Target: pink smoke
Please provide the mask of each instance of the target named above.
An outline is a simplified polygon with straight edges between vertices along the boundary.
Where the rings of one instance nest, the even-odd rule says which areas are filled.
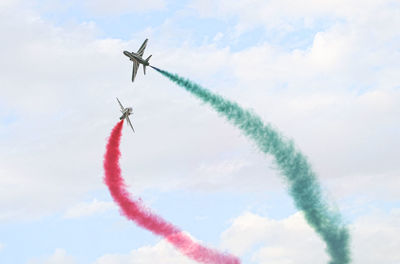
[[[104,180],[109,189],[114,200],[119,206],[123,215],[137,224],[153,233],[163,237],[185,255],[196,261],[209,264],[239,264],[240,260],[234,256],[227,253],[221,253],[214,249],[208,248],[197,243],[179,229],[159,216],[151,212],[138,201],[131,198],[129,192],[124,188],[126,187],[123,179],[121,176],[121,170],[119,164],[119,159],[121,155],[119,148],[123,124],[123,120],[116,124],[111,133],[106,148],[106,152],[104,156],[104,164],[105,175]]]

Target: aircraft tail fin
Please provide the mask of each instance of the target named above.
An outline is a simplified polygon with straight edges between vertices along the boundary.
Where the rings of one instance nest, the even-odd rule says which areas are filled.
[[[144,61],[146,61],[149,66],[149,59],[150,59],[152,55],[151,55]],[[143,64],[144,74],[146,74],[146,66],[147,65]]]

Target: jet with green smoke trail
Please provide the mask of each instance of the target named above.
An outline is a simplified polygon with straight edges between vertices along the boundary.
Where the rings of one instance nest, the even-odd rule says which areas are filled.
[[[320,185],[306,157],[297,149],[292,141],[285,138],[268,124],[264,123],[261,118],[251,111],[242,108],[236,103],[226,99],[219,95],[215,94],[195,83],[176,74],[172,74],[166,71],[150,66],[204,102],[207,103],[221,115],[241,130],[244,134],[255,142],[257,146],[263,153],[272,155],[277,166],[288,185],[289,193],[293,198],[296,207],[303,212],[306,219],[309,224],[326,243],[326,250],[331,259],[328,264],[345,264],[350,263],[350,237],[349,232],[339,212],[331,206],[323,197]]]

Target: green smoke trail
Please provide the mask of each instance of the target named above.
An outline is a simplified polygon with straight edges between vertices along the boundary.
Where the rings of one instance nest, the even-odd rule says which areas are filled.
[[[210,104],[220,115],[224,116],[237,127],[241,129],[246,136],[253,140],[261,151],[266,154],[270,154],[274,157],[276,164],[288,183],[289,191],[294,200],[296,207],[304,212],[305,217],[310,226],[320,235],[327,245],[326,249],[331,258],[329,264],[345,264],[350,263],[350,255],[349,244],[350,236],[347,228],[341,219],[339,212],[331,208],[327,202],[323,199],[320,185],[307,159],[300,151],[296,149],[293,142],[282,137],[280,133],[275,130],[268,124],[264,124],[259,116],[248,110],[243,109],[236,103],[228,100],[194,83],[175,74],[153,67],[156,70],[166,77],[206,103]]]

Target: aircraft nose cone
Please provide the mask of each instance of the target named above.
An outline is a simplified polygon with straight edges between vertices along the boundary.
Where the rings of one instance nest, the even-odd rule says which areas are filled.
[[[123,53],[124,55],[128,56],[129,52],[127,51],[123,51]]]

